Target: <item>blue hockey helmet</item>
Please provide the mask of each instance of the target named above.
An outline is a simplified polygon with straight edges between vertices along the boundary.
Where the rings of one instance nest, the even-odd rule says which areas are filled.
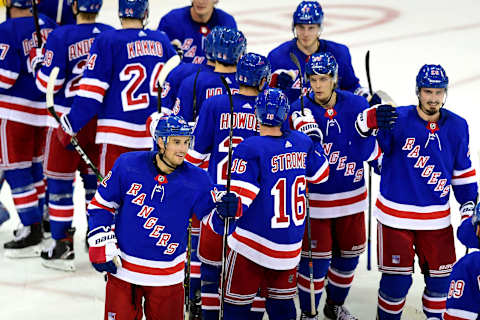
[[[168,137],[175,136],[192,136],[193,132],[193,129],[181,116],[170,115],[164,116],[159,119],[155,129],[154,136],[156,142],[161,137],[165,145],[167,144]]]
[[[305,69],[307,76],[316,75],[326,74],[332,76],[335,82],[337,78],[338,74],[338,65],[334,56],[329,52],[324,52],[320,53],[316,53],[312,55],[306,64],[306,69]]]
[[[144,19],[147,17],[148,7],[148,0],[119,0],[119,17],[122,18]]]
[[[287,97],[280,89],[274,88],[269,88],[262,92],[258,95],[255,101],[255,110],[257,121],[261,124],[271,126],[280,126],[284,122],[287,117],[290,108]]]
[[[321,25],[323,21],[324,15],[321,5],[316,1],[302,1],[297,7],[293,15],[293,27],[297,24],[316,24]]]
[[[21,8],[31,8],[32,6],[32,0],[12,0],[11,5],[12,7]]]
[[[223,27],[213,34],[213,50],[214,60],[227,64],[233,65],[237,63],[240,57],[245,53],[246,49],[247,41],[245,37],[241,31],[234,29]]]
[[[449,81],[445,71],[441,65],[426,64],[422,66],[416,78],[416,90],[418,94],[420,88],[443,88],[447,89]]]
[[[67,2],[70,6],[76,1],[77,3],[78,12],[93,13],[98,13],[100,10],[102,6],[103,2],[103,0],[69,0]]]
[[[237,65],[236,78],[238,84],[254,87],[258,87],[262,79],[266,77],[266,82],[269,83],[271,74],[271,68],[267,58],[261,55],[254,53],[248,53],[239,60]]]

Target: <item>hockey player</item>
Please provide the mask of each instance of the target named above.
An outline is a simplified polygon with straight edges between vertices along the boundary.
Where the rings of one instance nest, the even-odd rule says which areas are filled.
[[[364,212],[367,206],[367,190],[365,185],[363,162],[377,159],[381,153],[374,137],[363,138],[355,131],[355,122],[357,114],[370,107],[365,99],[347,91],[336,89],[338,80],[338,65],[333,55],[328,52],[313,54],[306,65],[306,74],[312,91],[304,98],[304,109],[302,114],[302,103],[299,99],[292,105],[291,114],[292,127],[307,134],[317,126],[311,124],[316,122],[323,133],[323,148],[332,168],[327,183],[308,186],[310,197],[311,235],[315,289],[315,309],[316,311],[324,286],[325,277],[328,279],[326,304],[323,310],[326,319],[357,319],[343,306],[353,281],[355,270],[359,260],[359,255],[365,251],[366,238],[365,233]],[[298,286],[302,319],[317,319],[311,312],[309,275],[308,240],[305,234],[299,272]]]
[[[474,320],[479,319],[480,315],[480,252],[473,252],[463,257],[454,264],[450,279],[450,286],[446,303],[446,311],[443,315],[443,320]],[[480,249],[480,204],[477,204],[474,214],[471,217],[465,216],[457,232],[457,236],[462,243],[469,248]]]
[[[34,20],[31,10],[32,0],[7,0],[6,4],[12,17],[0,25],[0,111],[1,127],[0,134],[1,146],[0,169],[4,170],[5,177],[12,191],[13,201],[23,227],[15,232],[15,236],[13,240],[4,244],[6,256],[24,257],[37,256],[41,253],[37,246],[41,242],[42,236],[41,223],[45,196],[45,185],[43,180],[42,165],[47,111],[44,105],[44,95],[36,88],[28,60],[31,48],[38,46]],[[39,22],[42,40],[46,39],[49,33],[57,25],[44,15],[39,15]]]
[[[350,91],[363,96],[368,96],[366,89],[360,86],[358,78],[356,77],[352,66],[350,53],[348,47],[342,44],[319,38],[322,31],[324,14],[320,5],[317,1],[302,1],[297,7],[293,15],[293,20],[292,29],[295,39],[285,42],[271,51],[268,56],[270,62],[274,73],[272,76],[272,85],[280,88],[284,90],[291,103],[299,97],[301,87],[300,82],[299,71],[303,74],[305,73],[305,64],[311,55],[315,53],[330,52],[336,58],[338,65],[338,89]],[[302,70],[299,70],[290,58],[290,53],[293,53],[298,59]],[[307,85],[305,77],[302,77],[304,81],[303,88]],[[290,75],[293,71],[295,74],[295,80]]]
[[[195,78],[201,71],[213,71],[215,67],[215,62],[213,56],[213,37],[211,31],[206,37],[203,43],[204,47],[203,47],[206,59],[205,58],[205,63],[198,64],[183,62],[172,70],[168,75],[163,86],[162,97],[162,108],[164,112],[171,112],[175,104],[179,88],[183,80],[184,80],[191,75],[194,74],[193,80],[195,83]]]
[[[174,9],[161,18],[158,29],[165,32],[176,48],[179,51],[183,54],[183,61],[197,64],[201,64],[205,62],[204,50],[204,42],[206,37],[215,26],[221,26],[236,29],[237,27],[234,17],[220,9],[213,7],[219,0],[192,0],[190,6]]]
[[[183,285],[188,221],[194,213],[200,218],[208,215],[215,206],[211,179],[205,171],[183,161],[190,143],[192,129],[182,118],[175,116],[167,116],[159,119],[155,130],[158,146],[158,153],[152,151],[132,152],[121,155],[110,172],[104,179],[89,206],[89,258],[96,270],[108,272],[104,319],[142,319],[143,309],[147,319],[183,319]],[[236,210],[240,203],[238,198],[223,196],[219,211],[213,211],[211,219],[216,230],[222,230],[223,226],[220,216],[235,216]],[[229,211],[223,205],[235,209]],[[121,267],[118,261],[118,256],[121,260]]]
[[[247,41],[242,32],[232,29],[222,27],[218,27],[212,31],[213,48],[212,50],[215,63],[215,68],[213,73],[209,71],[199,72],[198,77],[195,82],[195,75],[192,75],[183,81],[178,92],[178,97],[172,113],[182,116],[188,122],[195,122],[203,102],[210,97],[226,93],[222,82],[219,76],[224,76],[232,89],[232,93],[238,93],[238,85],[235,80],[236,66],[240,58],[246,52]]]
[[[70,271],[75,269],[74,263],[73,238],[74,228],[71,228],[74,213],[73,196],[73,186],[76,170],[79,170],[84,186],[87,205],[94,195],[97,187],[97,178],[90,168],[83,162],[76,151],[64,148],[56,136],[58,125],[53,117],[49,115],[48,122],[49,129],[47,133],[45,159],[45,172],[49,194],[49,200],[48,204],[52,237],[55,241],[41,253],[43,266]],[[103,32],[114,28],[101,23],[94,23],[102,4],[102,0],[74,0],[71,9],[77,18],[77,25],[69,25],[58,28],[51,33],[45,47],[45,55],[44,64],[37,74],[36,82],[39,89],[45,93],[49,74],[54,67],[58,67],[60,71],[55,86],[55,111],[60,115],[68,113],[79,88],[79,82],[86,64],[91,45],[96,37]],[[78,133],[77,137],[82,147],[92,160],[98,158],[98,149],[95,144],[96,122],[95,117]]]
[[[296,311],[293,298],[296,294],[296,268],[300,258],[306,215],[306,192],[307,182],[316,183],[324,182],[328,177],[329,166],[320,144],[302,133],[288,130],[282,132],[281,127],[287,117],[289,109],[287,97],[279,89],[267,89],[257,97],[255,107],[260,136],[251,136],[236,147],[233,156],[231,190],[241,197],[244,210],[241,218],[237,221],[235,231],[228,238],[229,251],[227,261],[225,295],[225,319],[248,319],[249,308],[258,289],[262,286],[266,288],[266,309],[270,319],[296,319]],[[315,134],[320,135],[317,125]]]
[[[461,216],[472,215],[478,192],[474,169],[469,156],[469,137],[467,121],[443,107],[447,95],[448,79],[444,69],[439,65],[426,65],[420,69],[416,79],[416,91],[419,102],[417,106],[413,105],[395,108],[399,116],[391,130],[380,128],[377,138],[383,153],[380,187],[380,191],[374,210],[378,223],[378,259],[379,269],[382,273],[378,297],[378,319],[400,319],[408,290],[411,284],[415,253],[418,257],[419,264],[425,280],[425,288],[422,300],[424,312],[428,319],[441,319],[447,297],[449,284],[448,276],[456,259],[452,226],[450,222],[449,194],[452,188],[456,199],[461,205],[460,210]],[[357,119],[357,128],[365,134],[377,127],[378,114],[384,106],[368,108]]]
[[[147,134],[145,125],[147,117],[157,109],[157,78],[163,64],[176,53],[164,33],[143,29],[148,10],[148,0],[119,0],[119,15],[123,29],[102,32],[94,41],[74,102],[69,113],[62,116],[60,129],[56,133],[64,147],[69,144],[72,136],[77,134],[96,114],[98,118],[97,125],[96,142],[99,146],[100,159],[97,166],[103,176],[110,170],[116,158],[122,153],[134,150],[148,150],[152,148],[152,140]]]
[[[210,97],[203,103],[194,132],[194,147],[187,153],[186,160],[197,166],[208,163],[208,172],[213,181],[221,185],[226,185],[227,167],[230,121],[230,109],[229,98],[227,94]],[[232,96],[234,109],[234,118],[232,146],[235,147],[245,139],[256,134],[255,99],[261,90],[270,81],[270,66],[266,57],[253,53],[248,53],[241,58],[237,66],[236,81],[239,86],[239,93]],[[214,233],[209,229],[205,219],[201,226],[201,233],[198,255],[202,263],[201,267],[202,289],[202,320],[217,319],[220,306],[218,291],[222,259],[222,237]],[[262,319],[264,311],[264,304],[261,299],[256,299],[252,307],[257,315],[250,315],[249,319],[257,318]]]

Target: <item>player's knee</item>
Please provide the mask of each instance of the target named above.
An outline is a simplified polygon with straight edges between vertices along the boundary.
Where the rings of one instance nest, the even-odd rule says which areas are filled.
[[[355,270],[359,262],[359,256],[351,258],[338,257],[334,257],[331,262],[331,267],[338,270],[343,271],[351,271]]]
[[[432,277],[426,276],[425,279],[426,288],[425,289],[425,294],[431,297],[445,297],[448,292],[449,288],[449,277]]]
[[[26,187],[27,186],[31,186],[33,189],[33,179],[31,171],[31,168],[26,168],[22,169],[18,169],[8,170],[4,171],[4,175],[11,189],[13,190]]]
[[[399,299],[404,298],[407,294],[410,287],[412,283],[412,275],[401,275],[387,274],[383,273],[381,279],[380,284],[380,288],[379,290],[381,295],[385,298]]]
[[[326,276],[331,259],[313,259],[313,274],[314,278],[322,278]],[[309,277],[309,259],[304,257],[302,257],[300,261],[298,272],[302,275]]]
[[[266,304],[266,308],[269,319],[292,320],[296,319],[296,308],[293,299],[284,300],[276,299],[267,299]]]

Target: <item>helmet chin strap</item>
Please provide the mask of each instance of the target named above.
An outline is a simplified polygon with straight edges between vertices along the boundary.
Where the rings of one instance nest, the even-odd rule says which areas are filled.
[[[159,158],[165,165],[171,169],[175,170],[177,167],[178,166],[174,166],[169,163],[168,162],[165,158],[164,160],[164,155],[166,151],[167,145],[167,144],[164,140],[164,149],[162,153],[160,146],[158,146],[158,152]]]

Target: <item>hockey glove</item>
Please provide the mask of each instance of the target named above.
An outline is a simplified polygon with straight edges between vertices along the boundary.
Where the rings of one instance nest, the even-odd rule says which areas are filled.
[[[155,139],[155,130],[159,120],[161,117],[166,115],[167,114],[156,112],[154,112],[148,117],[146,123],[146,127],[147,135],[153,137],[151,138]]]
[[[216,209],[220,218],[223,220],[226,218],[239,218],[242,214],[242,205],[239,197],[238,197],[233,193],[225,193],[221,195],[219,199],[217,199],[216,205]]]
[[[357,87],[359,88],[355,89],[354,94],[360,96],[364,97],[368,101],[370,100],[371,96],[369,91],[368,88],[362,87]]]
[[[174,39],[171,43],[177,54],[180,58],[181,59],[183,59],[184,51],[183,51],[181,42],[177,39]]]
[[[304,114],[301,113],[301,111],[294,111],[291,116],[292,121],[294,129],[303,133],[309,136],[313,141],[321,143],[323,142],[323,135],[316,122],[312,114],[310,109],[304,109]]]
[[[55,129],[55,133],[57,137],[57,138],[63,147],[69,149],[69,150],[73,150],[73,146],[71,144],[71,140],[74,135],[74,133],[71,127],[70,123],[66,114],[65,114],[61,116],[59,126]]]
[[[392,129],[398,116],[398,114],[393,106],[389,104],[379,104],[381,105],[376,105],[365,110],[357,116],[357,119],[355,123],[356,128],[359,134],[364,137],[371,135],[374,129]]]
[[[479,202],[476,206],[475,210],[472,217],[472,223],[474,227],[474,230],[476,235],[480,242],[480,204]]]
[[[44,62],[44,51],[45,51],[43,47],[41,48],[34,47],[30,49],[28,61],[29,66],[30,70],[32,73],[34,78],[36,78],[36,74],[41,67],[43,66]]]
[[[121,267],[121,263],[119,258],[120,254],[120,251],[117,247],[117,242],[115,234],[110,227],[101,226],[92,230],[88,233],[89,255],[90,261],[95,269],[99,272],[106,272],[114,274],[117,272],[117,267]]]
[[[292,87],[294,80],[296,76],[293,72],[289,72],[283,71],[282,72],[273,74],[271,79],[270,86],[270,87],[274,88],[278,88],[282,90],[285,90]]]

